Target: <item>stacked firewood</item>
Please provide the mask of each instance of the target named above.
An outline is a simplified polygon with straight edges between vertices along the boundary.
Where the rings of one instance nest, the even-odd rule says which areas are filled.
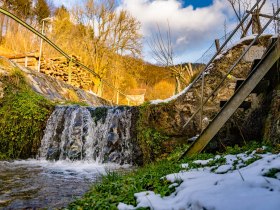
[[[93,76],[88,72],[75,63],[70,61],[64,57],[45,58],[42,55],[40,65],[40,72],[41,72],[52,77],[63,81],[74,86],[86,90],[92,90],[94,85],[93,80]],[[21,54],[5,55],[8,59],[12,60],[22,66],[28,67],[33,70],[37,71],[39,63],[39,53],[28,53],[26,54]],[[74,55],[72,55],[73,60],[80,60],[80,58]]]
[[[68,83],[79,88],[85,89],[88,90],[92,89],[93,83],[92,77],[90,73],[83,69],[81,67],[65,58],[66,57],[55,57],[57,58],[52,58],[44,60],[41,63],[41,72],[50,76]],[[73,58],[74,59],[78,60],[77,56],[72,56]]]

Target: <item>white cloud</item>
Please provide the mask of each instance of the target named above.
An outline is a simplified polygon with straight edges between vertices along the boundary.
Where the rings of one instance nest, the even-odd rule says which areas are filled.
[[[161,29],[163,33],[165,33],[169,23],[171,30],[173,44],[178,56],[186,55],[185,61],[194,58],[191,52],[198,53],[194,51],[200,50],[204,47],[206,42],[208,43],[221,35],[223,31],[223,24],[229,13],[229,7],[225,0],[215,0],[213,4],[207,7],[195,9],[191,6],[184,8],[179,0],[123,0],[120,7],[127,10],[137,19],[142,23],[142,32],[147,40],[157,29],[157,24]]]
[[[191,5],[185,8],[182,5],[182,0],[118,0],[120,6],[116,9],[127,9],[135,18],[141,22],[142,26],[142,32],[144,36],[144,56],[147,61],[152,61],[151,54],[149,54],[149,47],[145,44],[152,34],[157,31],[157,24],[161,29],[162,33],[166,33],[169,24],[171,29],[172,41],[177,57],[176,61],[179,62],[193,61],[201,56],[204,51],[215,41],[213,40],[224,35],[224,23],[226,19],[228,33],[236,24],[236,18],[227,0],[214,0],[212,5],[206,7],[194,9]],[[64,4],[66,7],[70,8],[77,4],[83,4],[85,0],[53,0],[56,6]],[[263,10],[266,12],[271,11],[271,3],[276,4],[276,0],[268,0]],[[256,0],[251,0],[251,5],[252,7]],[[196,0],[200,2],[204,0]]]
[[[173,45],[178,57],[177,62],[193,61],[201,55],[214,41],[214,39],[219,38],[224,35],[224,23],[226,20],[227,28],[227,33],[234,28],[236,24],[236,18],[232,9],[226,0],[214,0],[213,4],[207,7],[199,8],[195,9],[191,6],[183,8],[181,0],[122,0],[120,7],[127,10],[137,19],[142,23],[142,32],[146,40],[150,38],[152,34],[157,31],[157,24],[160,27],[162,32],[166,33],[168,22],[171,29]],[[267,0],[266,4],[261,11],[266,12],[272,12],[271,4],[274,3],[276,5],[277,0]],[[152,61],[147,45],[144,45],[144,55],[147,60]],[[249,0],[252,6],[255,4],[256,0]],[[263,26],[267,20],[262,21]]]

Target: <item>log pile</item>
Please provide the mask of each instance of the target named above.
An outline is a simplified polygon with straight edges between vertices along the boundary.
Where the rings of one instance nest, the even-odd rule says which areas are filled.
[[[64,57],[56,57],[47,59],[43,57],[41,59],[40,72],[41,72],[54,78],[65,82],[76,87],[86,90],[92,90],[94,85],[93,80],[93,76],[88,72],[77,65],[71,62]],[[28,67],[33,70],[38,71],[39,53],[24,53],[26,54],[21,54],[1,55],[13,61],[22,66]],[[76,56],[72,54],[72,58],[76,60],[81,60]]]
[[[55,78],[63,81],[76,87],[83,89],[88,90],[92,89],[94,84],[92,79],[92,75],[77,65],[71,62],[64,57],[55,57],[57,58],[52,58],[43,60],[41,63],[41,72],[45,74]],[[75,59],[79,59],[75,56],[71,56]]]

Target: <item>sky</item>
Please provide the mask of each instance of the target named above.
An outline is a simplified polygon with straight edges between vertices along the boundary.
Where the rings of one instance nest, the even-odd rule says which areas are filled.
[[[186,7],[191,5],[195,8],[205,7],[211,5],[213,2],[213,0],[186,0],[182,1],[183,3],[183,7]]]
[[[118,9],[127,9],[142,25],[141,31],[144,37],[143,55],[145,60],[152,63],[155,63],[151,55],[151,51],[147,44],[148,40],[151,40],[151,36],[157,32],[157,24],[163,32],[166,32],[169,24],[171,31],[172,42],[175,53],[175,63],[194,62],[211,46],[215,39],[222,37],[225,33],[225,24],[228,33],[232,28],[233,26],[234,15],[230,6],[227,2],[227,0],[118,0]],[[82,1],[74,0],[53,0],[56,6],[63,4],[68,8]]]
[[[168,23],[170,27],[173,46],[175,54],[175,63],[182,63],[190,61],[194,61],[199,58],[208,47],[213,43],[214,39],[221,37],[224,31],[223,26],[226,19],[229,14],[229,7],[225,2],[225,0],[216,0],[212,1],[206,0],[187,0],[183,1],[177,0],[159,0],[155,1],[147,0],[122,0],[120,7],[128,10],[137,19],[142,23],[142,32],[144,35],[144,43],[146,43],[150,40],[152,35],[156,33],[157,24],[163,33],[168,30]],[[144,58],[152,63],[153,61],[150,50],[147,44],[144,44]]]

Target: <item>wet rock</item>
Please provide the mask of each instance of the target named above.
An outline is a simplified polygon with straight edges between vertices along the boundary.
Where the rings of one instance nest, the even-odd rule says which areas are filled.
[[[267,116],[265,125],[264,130],[264,140],[275,145],[278,144],[280,144],[280,85],[278,85],[272,92],[272,98],[271,103],[269,107],[269,111]]]
[[[58,160],[59,158],[60,152],[58,148],[54,148],[50,147],[49,149],[48,147],[47,155],[47,159],[52,160]]]
[[[41,144],[40,153],[41,158],[54,159],[68,159],[75,160],[79,159],[94,160],[101,162],[113,162],[121,164],[140,164],[142,158],[140,148],[136,140],[136,122],[138,117],[137,110],[133,107],[106,107],[106,113],[103,109],[102,113],[100,108],[73,106],[58,106],[48,121],[44,136]]]

